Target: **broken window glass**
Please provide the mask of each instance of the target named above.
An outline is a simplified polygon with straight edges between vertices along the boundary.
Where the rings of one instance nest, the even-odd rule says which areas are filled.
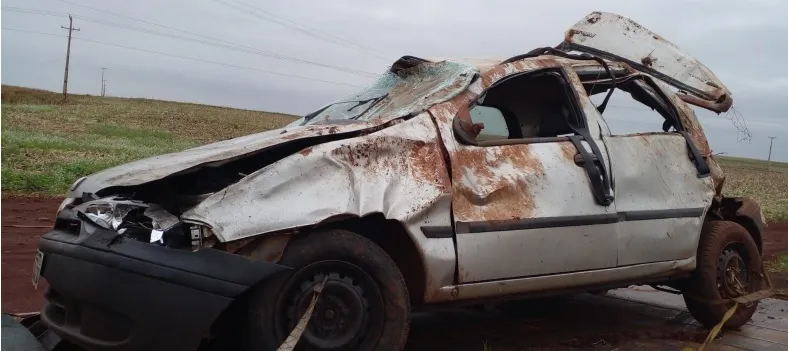
[[[327,105],[293,122],[290,126],[300,126],[319,123],[341,123],[345,121],[364,121],[376,118],[399,117],[422,112],[431,106],[452,98],[467,88],[477,75],[477,68],[466,64],[446,61],[432,63],[424,61],[411,66],[407,66],[403,68],[395,66],[389,71],[382,75],[366,88],[346,98]]]

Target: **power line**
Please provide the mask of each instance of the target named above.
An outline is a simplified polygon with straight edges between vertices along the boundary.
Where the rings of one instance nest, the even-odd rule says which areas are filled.
[[[227,44],[228,44],[254,50],[260,50],[255,48],[222,39],[209,36],[164,25],[116,13],[92,7],[80,4],[65,0],[59,0],[61,2],[76,6],[111,15],[140,22],[159,27],[168,29],[182,33],[206,39],[213,40]],[[378,56],[378,57],[389,60],[386,57]]]
[[[75,15],[72,17],[103,25],[116,27],[148,34],[171,38],[205,45],[267,57],[327,68],[371,78],[377,77],[379,75],[374,73],[306,60],[275,53],[237,44],[228,44],[215,43],[204,40],[198,39],[132,26],[79,15]],[[69,14],[51,11],[47,11],[14,7],[6,6],[2,7],[9,11],[14,11],[45,15],[67,15]],[[220,41],[219,39],[210,39]],[[67,1],[60,0],[69,3]]]
[[[287,22],[295,26],[302,27],[304,30],[292,27],[293,28],[300,31],[305,31],[318,34],[342,43],[354,46],[357,48],[370,52],[375,56],[386,59],[386,57],[375,55],[376,54],[384,54],[379,51],[360,44],[356,43],[350,41],[315,28],[312,28],[301,23],[282,17],[253,5],[237,0],[229,0],[243,6],[257,11],[281,21]]]
[[[160,24],[116,13],[92,7],[68,1],[64,0],[58,0],[68,4],[111,15],[147,24],[176,31],[178,32],[216,41],[228,43],[229,44],[242,46],[242,45],[233,43],[225,40],[204,35]]]
[[[375,73],[352,69],[338,66],[300,59],[257,49],[248,49],[240,47],[211,42],[152,30],[126,25],[114,23],[96,19],[88,18],[81,16],[74,16],[78,18],[99,24],[116,27],[148,34],[154,35],[206,45],[224,49],[236,51],[268,57],[326,68],[327,68],[371,78],[378,77]]]
[[[340,85],[355,87],[363,87],[358,85],[337,82],[308,77],[272,71],[258,69],[250,67],[240,66],[232,64],[207,60],[191,57],[145,49],[122,45],[104,42],[80,37],[73,37],[73,39],[105,45],[123,48],[138,51],[173,57],[191,60],[199,62],[209,63],[234,68],[255,71],[265,73],[296,78],[316,81]],[[61,35],[27,30],[6,27],[2,27],[3,30],[36,34],[59,37],[66,37]]]
[[[61,16],[68,16],[68,13],[62,12],[51,11],[35,9],[22,8],[10,6],[3,5],[2,8],[6,10],[6,11],[19,12],[39,14],[46,15]]]
[[[315,38],[343,46],[363,51],[373,56],[383,59],[388,59],[380,52],[373,49],[330,34],[325,32],[285,18],[260,8],[244,2],[236,0],[231,0],[235,5],[222,0],[213,0],[228,7],[229,7],[248,14],[260,19],[293,29]]]

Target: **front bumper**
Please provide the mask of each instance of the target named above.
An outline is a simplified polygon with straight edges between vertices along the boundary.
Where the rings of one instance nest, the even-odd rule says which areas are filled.
[[[215,320],[235,298],[265,278],[289,269],[275,264],[259,261],[213,249],[200,249],[196,251],[172,249],[126,238],[115,233],[84,222],[75,227],[56,229],[44,235],[39,242],[39,248],[45,255],[41,274],[48,282],[50,287],[45,296],[46,301],[41,313],[41,320],[59,336],[88,350],[195,350]]]

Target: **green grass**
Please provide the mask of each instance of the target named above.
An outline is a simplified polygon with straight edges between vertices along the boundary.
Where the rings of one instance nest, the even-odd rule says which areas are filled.
[[[296,117],[282,114],[217,107],[213,106],[142,99],[104,98],[72,94],[64,104],[60,94],[39,90],[2,85],[2,189],[4,193],[55,195],[62,195],[75,179],[116,165],[151,156],[183,150],[190,147],[280,127],[292,121]]]
[[[755,198],[761,205],[767,221],[788,221],[788,163],[776,162],[769,163],[765,161],[743,158],[727,157],[715,156],[726,176],[723,192],[726,196],[749,196]]]

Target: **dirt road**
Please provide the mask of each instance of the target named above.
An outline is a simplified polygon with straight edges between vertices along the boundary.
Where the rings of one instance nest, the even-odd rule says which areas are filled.
[[[33,268],[33,260],[40,235],[46,232],[54,223],[54,215],[62,199],[46,198],[2,198],[2,230],[0,231],[2,239],[2,312],[15,312],[13,313],[36,311],[42,307],[43,293],[46,289],[46,282],[42,280],[43,284],[39,285],[38,290],[34,290],[31,283]]]
[[[500,311],[462,309],[418,314],[414,316],[407,350],[483,350],[485,343],[493,350],[565,349],[634,350],[676,350],[705,338],[706,330],[699,327],[683,308],[683,303],[671,295],[639,288],[617,290],[606,296],[581,295],[569,298],[548,313],[539,313],[545,309],[536,308],[533,313],[515,318],[504,316]],[[50,198],[3,198],[2,204],[2,311],[14,313],[36,311],[41,307],[46,282],[37,291],[32,288],[31,281],[33,261],[37,240],[53,223],[52,219],[61,199]],[[788,349],[788,303],[771,299],[756,315],[752,324],[742,331],[732,333],[723,337],[726,347],[722,350],[763,349],[748,347],[760,342],[767,343],[776,349]],[[788,254],[788,223],[773,223],[768,226],[765,237],[765,255]]]

